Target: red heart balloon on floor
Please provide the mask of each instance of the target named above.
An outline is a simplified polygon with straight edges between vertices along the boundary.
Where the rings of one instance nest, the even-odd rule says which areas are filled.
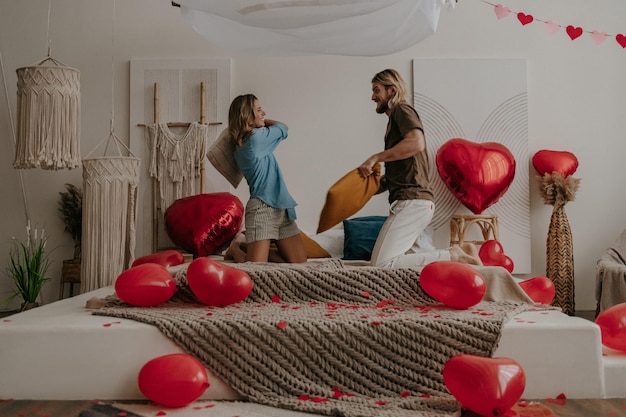
[[[161,405],[168,407],[183,407],[193,402],[200,397],[209,386],[208,377],[206,370],[200,361],[188,354],[179,353],[161,356],[153,359],[143,365],[138,376],[138,385],[142,393],[149,399]]]
[[[553,282],[549,278],[542,276],[537,276],[520,282],[519,284],[527,295],[534,301],[538,303],[549,305],[552,303],[555,295],[555,287]]]
[[[172,276],[164,266],[154,263],[146,263],[128,269],[122,272],[117,278],[114,285],[117,296],[123,301],[129,304],[137,306],[155,306],[169,300],[177,290],[175,282]]]
[[[426,293],[436,300],[450,307],[457,309],[466,309],[482,301],[486,292],[486,283],[484,277],[473,268],[467,264],[450,261],[436,261],[425,266],[419,274],[420,284]]]
[[[165,223],[167,234],[175,245],[191,253],[196,257],[201,256],[208,256],[233,239],[241,227],[244,211],[243,205],[237,197],[227,192],[195,195],[174,201],[165,212]]]
[[[443,371],[443,377],[445,385],[452,395],[461,403],[463,408],[470,410],[484,417],[496,417],[504,415],[521,397],[525,389],[526,378],[522,367],[515,361],[509,358],[496,358],[482,357],[465,354],[460,354],[454,356],[445,363]]]
[[[576,157],[573,153],[565,151],[541,150],[536,152],[532,159],[532,163],[537,172],[542,176],[547,173],[550,174],[556,171],[566,177],[574,174],[578,166],[578,161]]]
[[[225,306],[237,303],[243,300],[250,294],[253,284],[252,280],[247,273],[239,269],[228,266],[205,257],[201,257],[192,261],[189,265],[186,274],[187,281],[191,290],[198,299],[203,303],[210,306]]]
[[[601,312],[596,319],[595,322],[601,329],[601,334],[602,344],[612,349],[618,350],[626,352],[626,302],[615,305]]]
[[[161,265],[165,267],[174,266],[184,263],[184,255],[176,250],[165,250],[152,254],[143,256],[138,258],[134,260],[131,266],[134,267],[146,263],[155,263]]]
[[[475,214],[479,214],[499,200],[508,189],[514,178],[516,163],[512,154],[503,144],[492,142],[479,144],[458,138],[449,140],[441,146],[436,155],[436,163],[439,175],[453,195]]]

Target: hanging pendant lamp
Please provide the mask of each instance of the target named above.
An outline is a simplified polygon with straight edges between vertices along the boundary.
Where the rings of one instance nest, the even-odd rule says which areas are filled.
[[[77,69],[67,66],[52,58],[50,48],[50,28],[51,0],[49,0],[47,28],[48,49],[47,58],[36,64],[17,69],[17,126],[14,167],[18,169],[35,168],[39,167],[46,170],[72,169],[80,166],[80,112],[81,108],[80,91],[80,73]]]
[[[101,142],[82,160],[83,172],[83,209],[82,242],[81,284],[81,293],[88,292],[114,283],[118,276],[133,263],[136,243],[137,205],[137,192],[140,181],[140,161],[114,132],[114,99],[115,85],[114,68],[115,0],[113,0],[111,79],[111,115],[109,136]],[[90,156],[103,145],[105,150],[100,158]],[[117,152],[114,156],[109,154],[110,145],[115,145]]]

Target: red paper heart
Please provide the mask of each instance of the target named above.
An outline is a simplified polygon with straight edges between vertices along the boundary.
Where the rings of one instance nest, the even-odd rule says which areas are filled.
[[[243,300],[249,295],[252,289],[253,283],[249,275],[245,272],[239,269],[228,266],[205,257],[201,257],[192,261],[189,265],[186,274],[188,284],[195,296],[203,303],[210,306],[224,306],[234,304]]]
[[[573,40],[574,40],[579,37],[583,34],[583,29],[579,27],[575,27],[571,25],[567,26],[566,31],[569,37]]]
[[[522,25],[526,25],[533,22],[534,18],[532,15],[528,15],[521,12],[520,11],[517,15],[518,20],[519,20]]]
[[[226,192],[195,195],[177,200],[165,211],[165,223],[167,234],[175,245],[191,253],[196,257],[211,255],[219,248],[232,240],[239,230],[243,219],[244,209],[243,205],[237,197]]]
[[[623,47],[621,48],[626,48],[626,36],[622,34],[617,34],[616,36],[616,40],[619,45]]]
[[[435,261],[425,266],[420,273],[420,284],[426,293],[436,300],[450,307],[457,309],[465,309],[477,304],[482,300],[486,292],[486,283],[484,277],[473,268],[467,264],[449,261]]]
[[[503,144],[491,142],[479,144],[458,138],[449,140],[441,146],[436,155],[436,163],[439,175],[452,193],[469,209],[475,214],[480,214],[487,208],[498,201],[501,196],[505,193],[514,179],[516,162],[510,151]]]
[[[526,382],[524,370],[517,362],[509,358],[492,358],[475,356],[467,354],[460,354],[454,356],[445,363],[443,371],[443,377],[445,385],[452,395],[466,408],[482,416],[498,417],[504,415],[521,397],[524,391]]]
[[[573,153],[565,151],[545,150],[541,150],[536,152],[532,159],[532,163],[537,172],[542,176],[547,173],[550,174],[556,171],[566,177],[574,174],[578,166],[578,161],[576,157]]]

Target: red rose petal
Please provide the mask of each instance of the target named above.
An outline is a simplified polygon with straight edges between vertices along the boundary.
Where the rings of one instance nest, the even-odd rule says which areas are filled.
[[[310,397],[308,396],[310,395],[303,394],[305,395],[301,395],[297,397],[298,400],[307,401],[308,401]]]
[[[167,415],[167,413],[163,411],[160,411],[155,414],[157,416],[163,416]]]
[[[384,401],[379,401],[381,400],[377,401],[374,403],[377,405],[386,405],[386,402]]]
[[[406,390],[404,391],[403,391],[399,394],[403,397],[407,397],[411,395],[411,392]]]
[[[288,322],[282,321],[281,321],[277,323],[277,327],[281,329],[281,330],[286,328],[288,326]]]
[[[127,415],[127,413],[125,412],[119,412],[117,415],[117,416],[122,417],[128,416]]]
[[[370,293],[366,291],[362,292],[361,294],[363,297],[368,298],[370,297]]]
[[[275,295],[271,297],[272,304],[273,303],[279,303],[280,301],[280,297],[277,295]]]

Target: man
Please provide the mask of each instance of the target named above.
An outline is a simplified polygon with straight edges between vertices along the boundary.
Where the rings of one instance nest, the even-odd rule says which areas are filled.
[[[384,151],[371,155],[358,169],[363,178],[371,175],[375,164],[382,161],[385,165],[385,175],[381,183],[381,192],[388,189],[390,208],[389,215],[380,232],[373,250],[371,261],[373,266],[388,267],[422,267],[433,261],[453,261],[481,265],[475,245],[466,244],[441,250],[430,248],[420,247],[420,238],[432,219],[434,212],[433,193],[430,187],[429,176],[429,162],[425,137],[423,127],[419,116],[413,107],[407,103],[407,94],[405,82],[396,70],[386,69],[374,75],[372,82],[372,99],[376,104],[376,113],[388,115],[389,119],[384,140]]]

